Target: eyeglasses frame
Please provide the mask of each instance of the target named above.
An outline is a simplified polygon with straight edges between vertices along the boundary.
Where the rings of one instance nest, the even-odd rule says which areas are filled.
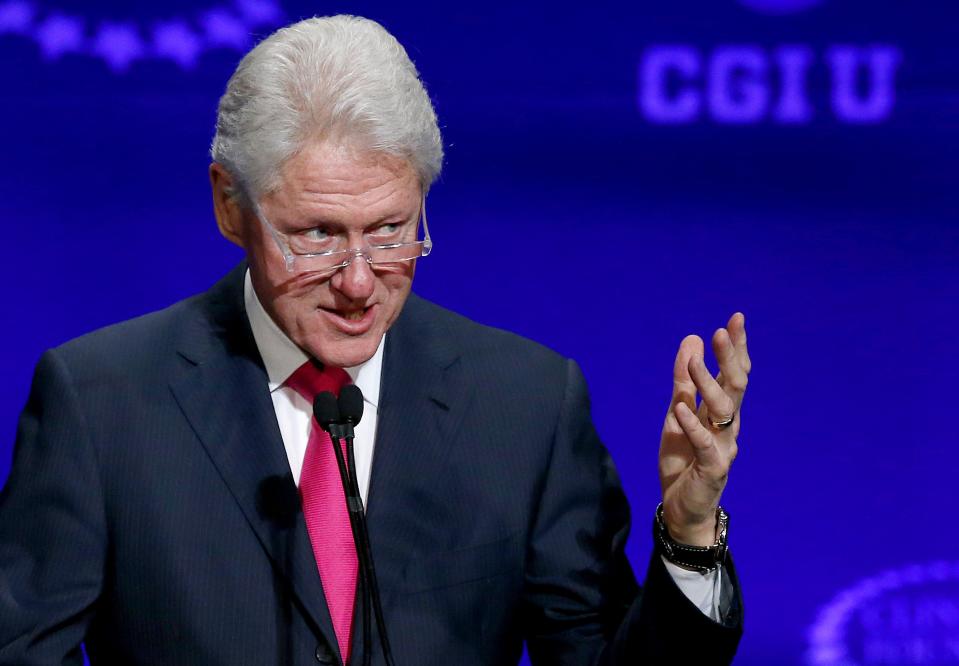
[[[319,271],[334,273],[347,267],[359,256],[364,256],[369,266],[383,266],[408,261],[412,261],[429,255],[433,248],[433,243],[429,232],[425,201],[425,195],[421,200],[419,220],[423,228],[423,240],[381,245],[368,245],[364,247],[333,250],[316,253],[299,253],[295,251],[287,239],[287,235],[276,228],[264,214],[258,201],[253,203],[253,212],[259,220],[267,229],[284,258],[287,271],[291,273],[295,272],[295,262],[298,257],[306,258],[332,256],[340,254],[344,256],[344,261]],[[421,246],[421,253],[414,257],[386,262],[374,262],[370,253],[374,250],[394,249],[400,247],[411,247],[417,245]]]

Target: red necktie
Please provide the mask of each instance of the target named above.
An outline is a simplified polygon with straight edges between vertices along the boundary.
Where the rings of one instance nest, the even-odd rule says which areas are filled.
[[[330,436],[319,425],[314,416],[311,422],[311,429],[300,478],[299,488],[306,524],[343,661],[348,663],[349,657],[354,605],[357,582],[358,564],[343,488]],[[312,404],[317,394],[327,390],[338,396],[342,386],[351,382],[345,370],[328,366],[322,369],[309,360],[292,374],[285,383]]]

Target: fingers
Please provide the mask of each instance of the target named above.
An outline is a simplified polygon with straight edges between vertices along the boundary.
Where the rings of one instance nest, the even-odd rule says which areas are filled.
[[[706,415],[716,421],[722,421],[734,416],[740,408],[746,388],[751,364],[746,343],[745,316],[738,311],[730,319],[726,328],[718,329],[712,339],[712,349],[719,363],[720,372],[714,379],[704,362],[704,343],[698,336],[690,335],[683,339],[675,360],[671,408],[667,416],[667,429],[674,433],[682,429],[675,415],[675,407],[681,403],[686,405],[691,413],[698,412],[704,417],[702,423],[706,423]],[[702,398],[702,404],[697,411],[697,392]],[[731,430],[734,437],[738,427]]]
[[[673,384],[671,403],[671,408],[680,402],[684,403],[692,410],[696,410],[696,386],[691,377],[688,368],[690,359],[697,355],[701,358],[704,352],[704,342],[699,336],[691,335],[683,339],[678,350],[674,365]]]
[[[681,402],[675,405],[672,411],[680,427],[693,447],[695,456],[700,464],[708,470],[722,465],[720,455],[712,434],[700,421],[696,415],[686,404]]]
[[[748,376],[751,370],[751,362],[747,347],[747,340],[745,326],[745,317],[743,313],[737,311],[730,319],[727,325],[727,330],[734,347],[741,366]]]
[[[692,380],[702,397],[702,401],[710,417],[714,420],[723,420],[732,417],[739,405],[735,400],[734,396],[727,392],[711,374],[705,364],[702,356],[694,355],[689,361],[688,370]]]
[[[719,364],[721,378],[717,377],[717,382],[734,403],[734,409],[738,408],[742,401],[748,382],[748,375],[741,362],[731,335],[727,329],[718,329],[712,339],[712,347]],[[728,416],[733,412],[728,412],[717,416]]]

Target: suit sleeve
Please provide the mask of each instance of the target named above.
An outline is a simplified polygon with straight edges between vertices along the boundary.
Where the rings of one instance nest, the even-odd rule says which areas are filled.
[[[734,571],[732,577],[737,602],[723,624],[710,620],[677,588],[658,555],[651,558],[644,587],[638,586],[624,551],[629,531],[629,508],[616,471],[591,422],[588,392],[580,369],[569,360],[564,401],[558,420],[549,468],[537,511],[528,549],[523,613],[529,654],[533,664],[571,666],[631,666],[671,663],[727,664],[732,660],[742,630]]]
[[[11,472],[0,497],[0,664],[83,664],[81,647],[102,585],[107,536],[104,507],[96,456],[88,423],[81,412],[77,392],[64,363],[54,350],[43,355],[36,369],[31,393],[19,423]]]

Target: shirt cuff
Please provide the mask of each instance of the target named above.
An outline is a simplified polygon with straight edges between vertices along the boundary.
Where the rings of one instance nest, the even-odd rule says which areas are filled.
[[[685,569],[670,562],[661,556],[663,562],[677,586],[690,601],[706,615],[716,622],[721,622],[722,576],[722,566],[705,573]]]

